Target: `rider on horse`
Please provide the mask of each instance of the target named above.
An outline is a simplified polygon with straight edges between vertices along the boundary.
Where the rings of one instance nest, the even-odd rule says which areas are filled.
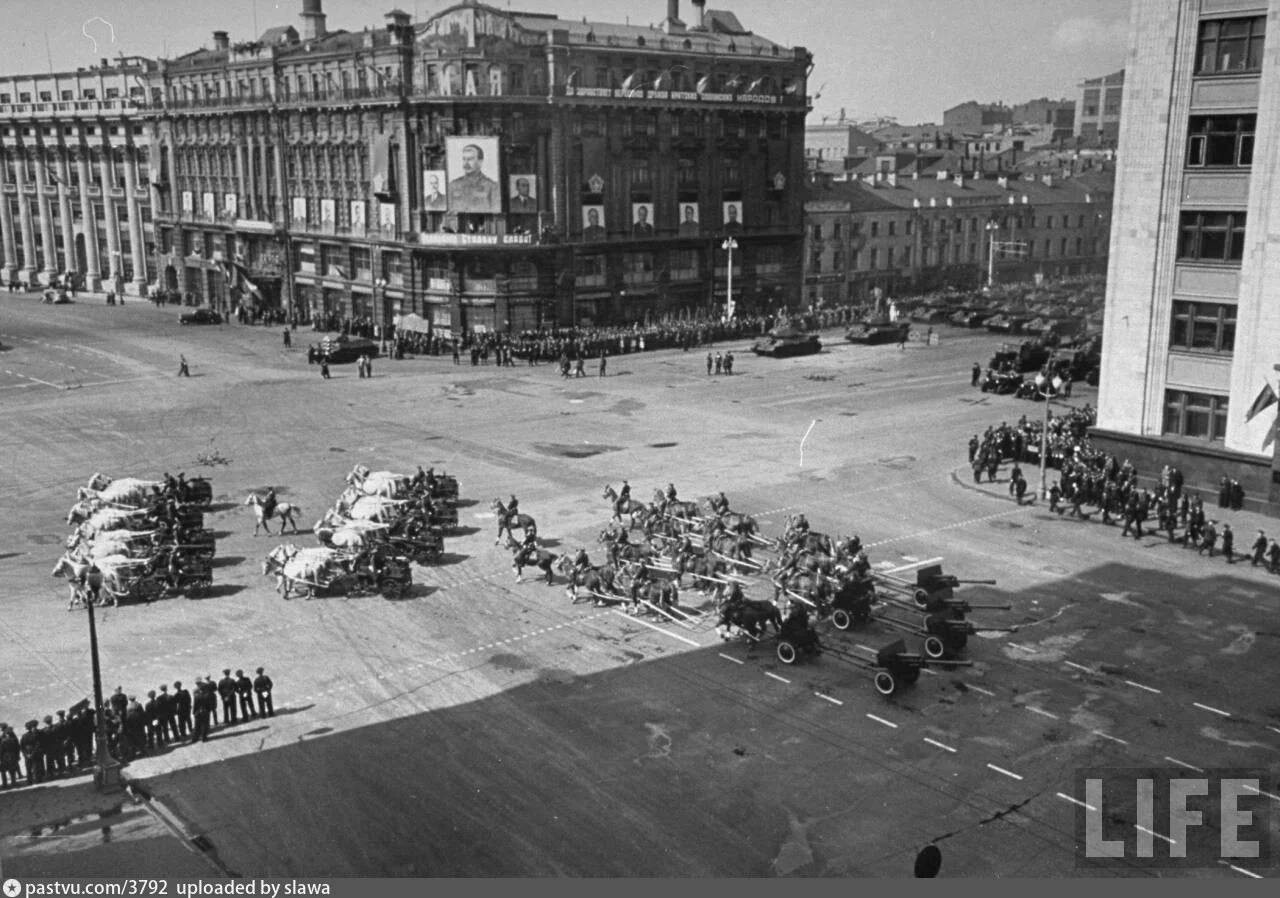
[[[274,487],[269,487],[266,495],[262,503],[262,514],[264,520],[269,520],[274,513],[277,506],[277,499]]]
[[[674,504],[677,500],[677,493],[676,489],[672,483],[669,483],[665,493],[667,504]]]
[[[536,531],[526,529],[523,542],[519,547],[516,554],[517,560],[522,564],[531,562],[535,556],[538,546]]]
[[[725,600],[725,606],[734,606],[740,604],[745,604],[746,598],[740,583],[734,581],[731,586],[727,597]]]
[[[712,510],[718,514],[724,514],[729,512],[729,503],[723,491],[721,491],[709,500]]]
[[[585,548],[580,547],[575,555],[572,563],[573,567],[573,573],[576,575],[590,568],[590,562],[588,554]]]

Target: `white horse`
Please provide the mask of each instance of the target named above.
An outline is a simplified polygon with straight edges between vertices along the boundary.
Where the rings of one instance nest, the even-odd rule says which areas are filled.
[[[99,592],[102,582],[101,571],[95,571],[91,562],[74,556],[70,553],[65,553],[58,560],[50,574],[54,577],[65,576],[68,581],[70,593],[69,598],[68,611],[85,605],[91,597]]]
[[[291,543],[276,547],[263,561],[263,575],[276,574],[276,590],[287,600],[290,596],[290,592],[294,584],[301,584],[307,587],[308,598],[313,598],[316,587],[326,585],[333,577],[335,570],[341,570],[341,556],[327,548],[316,548],[300,549]]]
[[[356,486],[368,495],[383,496],[389,498],[398,498],[406,495],[411,491],[412,476],[388,471],[371,472],[365,465],[357,465],[346,478],[345,482],[349,485]]]
[[[122,509],[102,508],[95,512],[75,529],[74,536],[81,540],[90,541],[103,533],[121,530],[133,531],[145,526],[146,513],[141,511],[127,511]]]
[[[271,532],[267,523],[272,516],[280,519],[280,534],[282,534],[287,523],[295,534],[298,530],[294,516],[301,513],[301,509],[298,505],[286,502],[277,502],[271,514],[266,514],[266,509],[262,499],[256,493],[248,495],[243,504],[253,507],[255,515],[255,525],[254,536],[258,535],[259,529],[264,530],[269,536]]]
[[[103,503],[138,506],[145,504],[155,494],[155,490],[164,484],[158,481],[149,481],[133,478],[122,478],[108,483],[100,489],[85,486],[79,489],[77,498],[81,500],[96,498]]]

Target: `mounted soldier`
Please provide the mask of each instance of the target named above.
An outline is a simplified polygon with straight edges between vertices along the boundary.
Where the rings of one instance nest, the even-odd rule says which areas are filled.
[[[675,503],[677,500],[677,493],[676,489],[672,483],[669,483],[665,493],[666,501],[668,505]]]
[[[270,520],[274,514],[277,504],[277,498],[274,487],[269,487],[267,493],[262,502],[262,510],[264,520]]]

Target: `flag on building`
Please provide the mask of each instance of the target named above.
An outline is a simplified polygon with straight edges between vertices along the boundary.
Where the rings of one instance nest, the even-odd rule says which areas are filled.
[[[1246,415],[1246,422],[1251,420],[1269,407],[1277,402],[1277,396],[1268,382],[1251,405]]]

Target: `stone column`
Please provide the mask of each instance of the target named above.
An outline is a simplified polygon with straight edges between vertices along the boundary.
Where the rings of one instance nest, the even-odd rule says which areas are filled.
[[[19,259],[15,239],[15,232],[11,208],[7,195],[0,188],[0,231],[4,245],[3,283],[0,287],[5,286],[16,278],[19,266]],[[9,181],[5,159],[12,155],[12,150],[6,149],[4,155],[0,157],[0,186],[7,185]]]
[[[44,146],[40,145],[37,149],[34,161],[35,179],[39,217],[39,225],[43,250],[43,267],[41,271],[45,284],[59,272],[55,231],[50,200],[46,192],[48,181]]]
[[[94,207],[89,193],[90,183],[89,150],[82,145],[75,150],[75,161],[78,169],[80,202],[82,210],[81,229],[85,241],[86,255],[85,290],[95,292],[101,289],[101,267],[99,253],[97,223],[94,214]]]
[[[104,143],[98,150],[98,160],[108,248],[108,264],[109,276],[112,283],[112,289],[121,286],[118,282],[122,275],[118,216],[115,199],[112,195],[113,176],[111,147]]]
[[[256,138],[250,136],[246,138],[244,170],[245,174],[244,181],[247,192],[247,207],[245,211],[245,218],[258,219],[260,216],[260,211],[262,204],[258,192],[259,187],[255,173],[254,166],[255,158],[258,151]]]
[[[57,189],[59,214],[65,254],[63,271],[80,273],[79,262],[75,250],[75,235],[70,190],[70,168],[67,157],[68,150],[65,146],[59,145],[56,165]]]
[[[283,148],[277,143],[272,146],[271,161],[276,188],[276,199],[274,213],[274,219],[287,222],[291,213],[290,209],[286,208],[286,190],[285,169],[283,161]]]
[[[34,225],[30,205],[26,192],[26,147],[20,147],[16,153],[15,180],[20,213],[20,224],[23,247],[23,265],[18,274],[19,280],[28,283],[33,282],[38,270]]]
[[[133,282],[138,291],[138,295],[142,295],[148,282],[147,272],[146,248],[142,222],[142,215],[137,196],[136,153],[133,145],[126,147],[126,157],[124,169],[125,193],[134,277]]]

